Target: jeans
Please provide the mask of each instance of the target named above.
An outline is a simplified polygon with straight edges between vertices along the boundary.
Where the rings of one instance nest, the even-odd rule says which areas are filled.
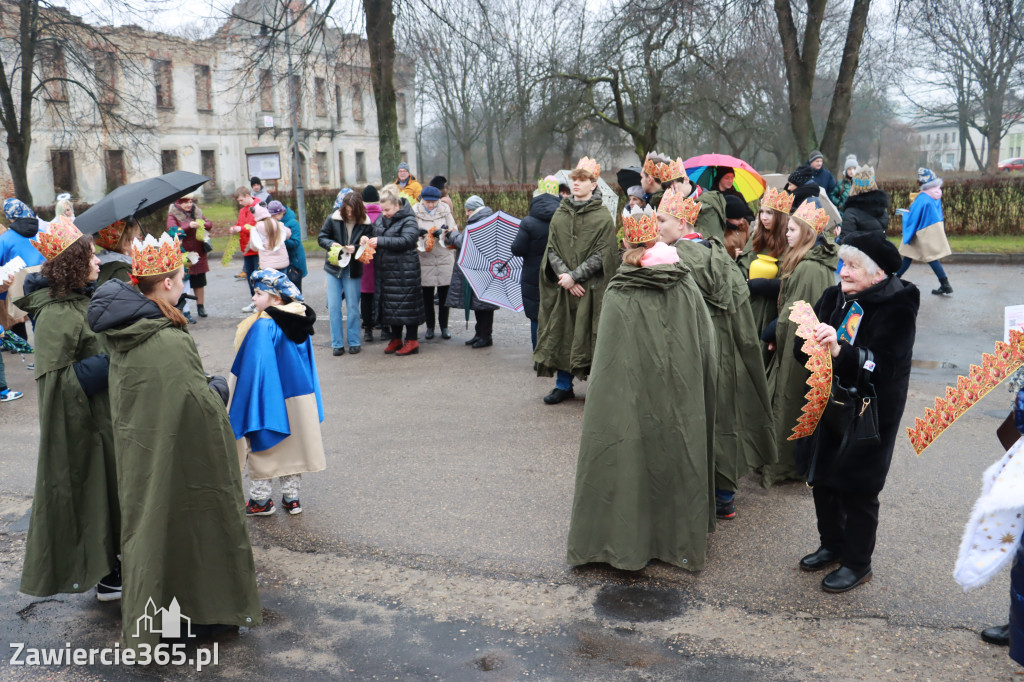
[[[573,382],[573,375],[569,372],[561,370],[557,370],[556,377],[556,388],[566,391],[572,390]]]
[[[435,326],[435,307],[434,303],[435,287],[429,287],[422,287],[424,305],[426,316],[426,326],[428,330],[433,330]],[[438,299],[438,310],[437,319],[442,329],[448,329],[449,309],[445,304],[449,290],[449,286],[438,286],[436,288]]]
[[[361,345],[360,325],[360,279],[352,279],[345,270],[339,278],[329,273],[325,273],[327,300],[331,333],[331,342],[332,348],[357,347]],[[347,303],[347,320],[343,326],[342,305],[343,298]]]
[[[259,255],[245,255],[243,259],[243,271],[246,273],[247,283],[249,287],[250,297],[254,294],[254,287],[251,278],[252,273],[259,269]]]
[[[535,350],[537,341],[538,321],[531,318],[530,322],[531,334],[531,339],[532,349]]]
[[[947,276],[942,266],[940,261],[936,260],[928,263],[934,273],[940,281],[947,278]],[[914,260],[908,257],[903,257],[901,269],[897,272],[897,276],[900,277],[908,270],[913,261]]]
[[[5,391],[8,387],[6,383],[5,371],[5,367],[4,362],[2,357],[2,353],[0,353],[0,392]]]

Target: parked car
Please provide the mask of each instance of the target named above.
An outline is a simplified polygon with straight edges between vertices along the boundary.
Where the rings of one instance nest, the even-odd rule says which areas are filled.
[[[947,162],[941,162],[940,167],[941,171],[946,172],[951,172],[957,170],[953,163]]]
[[[998,163],[998,169],[1001,171],[1019,171],[1024,170],[1024,158],[1020,157],[1015,158],[1011,158],[1003,160]]]

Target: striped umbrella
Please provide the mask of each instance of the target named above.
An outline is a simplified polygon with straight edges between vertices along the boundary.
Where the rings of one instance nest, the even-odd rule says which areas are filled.
[[[734,171],[734,188],[741,193],[745,201],[749,202],[760,198],[765,191],[766,181],[750,165],[738,158],[722,154],[704,154],[687,159],[684,163],[684,167],[690,180],[704,189],[712,189],[713,177],[716,167],[728,167]]]
[[[523,307],[520,283],[523,261],[521,257],[514,257],[511,252],[511,245],[518,231],[520,220],[499,210],[494,215],[467,229],[458,263],[467,282],[481,301],[521,313]]]

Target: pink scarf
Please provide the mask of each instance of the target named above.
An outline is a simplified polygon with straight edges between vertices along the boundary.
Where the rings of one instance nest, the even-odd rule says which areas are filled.
[[[928,189],[922,190],[922,194],[923,193],[932,198],[936,200],[941,200],[942,192],[941,187],[933,187]]]
[[[674,264],[680,261],[676,248],[659,241],[653,246],[646,250],[641,259],[641,265],[645,267],[667,264]]]

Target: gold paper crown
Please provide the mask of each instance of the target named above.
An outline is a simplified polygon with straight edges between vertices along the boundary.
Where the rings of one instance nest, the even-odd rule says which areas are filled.
[[[132,276],[139,277],[163,274],[173,272],[185,264],[185,254],[181,253],[179,237],[171,237],[168,233],[163,233],[158,240],[151,235],[146,235],[145,240],[134,239],[132,243]]]
[[[647,156],[643,167],[643,171],[657,180],[662,183],[687,176],[681,157],[673,161],[663,162],[654,160],[668,157],[655,152],[653,152]]]
[[[542,179],[538,183],[538,191],[542,194],[546,194],[559,195],[559,183],[557,179],[554,180]]]
[[[776,210],[785,213],[790,213],[794,199],[794,195],[784,190],[779,190],[768,186],[763,196],[761,202],[761,208],[766,208]]]
[[[801,349],[808,357],[804,367],[811,372],[805,383],[810,387],[805,396],[806,403],[802,408],[802,413],[787,440],[796,440],[813,434],[827,405],[830,394],[833,374],[831,353],[828,348],[815,338],[814,331],[819,322],[810,304],[801,300],[791,305],[789,319],[798,325],[796,335],[805,340]]]
[[[630,209],[624,208],[622,216],[623,220],[625,240],[633,244],[642,244],[659,238],[659,232],[655,212],[648,206],[643,209],[636,207]]]
[[[947,387],[945,397],[935,398],[935,408],[926,408],[924,418],[916,418],[914,427],[905,429],[918,456],[944,431],[986,395],[1024,364],[1024,332],[1011,329],[1009,333],[1010,343],[996,342],[994,354],[983,354],[981,366],[971,365],[968,376],[958,376],[956,387]]]
[[[801,204],[791,216],[805,223],[813,229],[817,234],[821,234],[827,226],[829,221],[828,215],[824,209],[818,207],[809,200]]]
[[[665,213],[673,216],[691,225],[695,224],[702,205],[691,198],[687,197],[671,188],[664,192],[658,208],[658,212]]]
[[[50,223],[48,231],[39,231],[36,239],[30,243],[49,261],[57,257],[73,243],[83,236],[81,232],[68,217],[61,215]]]
[[[120,238],[126,227],[126,221],[118,221],[97,232],[94,238],[94,242],[101,247],[108,250],[115,249]]]
[[[595,179],[600,177],[601,168],[597,161],[586,156],[584,156],[579,161],[576,168],[585,170],[592,174]]]

